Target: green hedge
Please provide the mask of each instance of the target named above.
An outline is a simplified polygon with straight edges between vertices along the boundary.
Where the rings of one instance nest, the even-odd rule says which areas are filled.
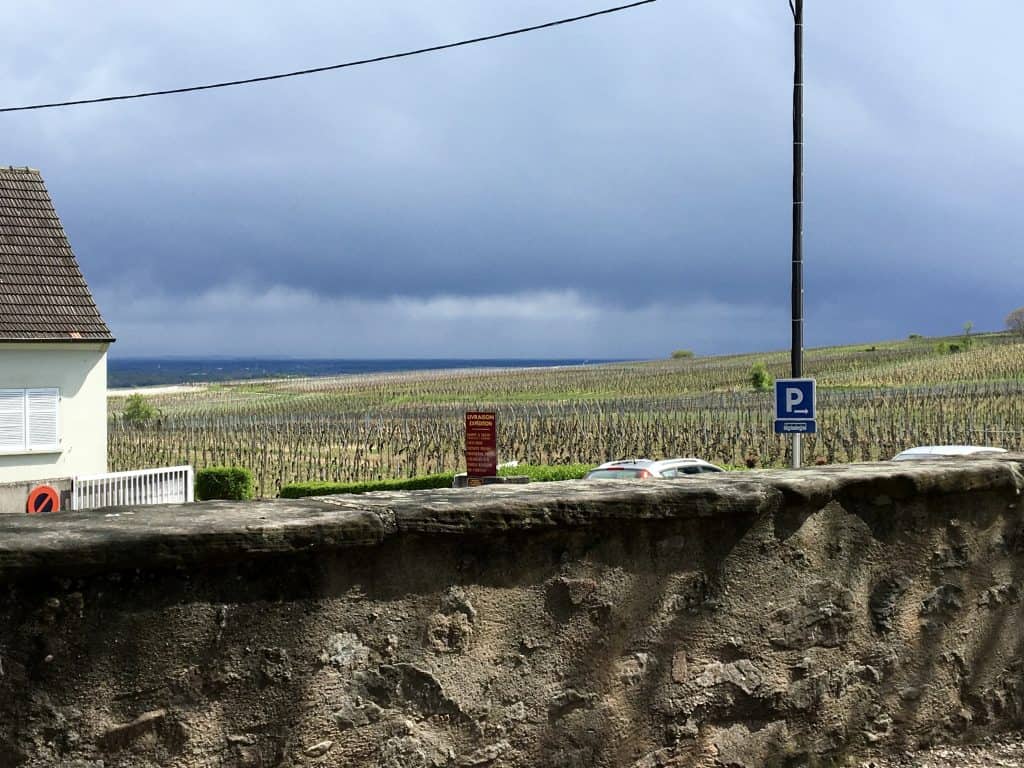
[[[245,500],[253,498],[254,490],[252,474],[248,469],[241,467],[213,467],[197,470],[195,481],[195,493],[197,500],[212,500],[216,499],[231,500]]]
[[[532,482],[544,482],[577,479],[583,478],[595,465],[589,464],[545,465],[537,465],[521,464],[514,467],[504,467],[499,470],[499,475],[506,476],[525,475],[529,477]]]
[[[454,473],[442,473],[404,479],[358,482],[336,483],[319,481],[287,484],[281,488],[280,497],[285,498],[299,498],[313,496],[340,494],[355,494],[386,490],[414,490],[451,487],[454,479]]]
[[[281,498],[299,498],[311,496],[342,494],[355,494],[388,490],[416,490],[438,488],[451,488],[454,478],[454,473],[442,473],[431,475],[402,479],[342,483],[318,482],[291,483],[282,487],[280,494]],[[504,467],[499,470],[499,475],[505,476],[526,475],[534,482],[542,482],[575,479],[582,478],[593,466],[586,464],[556,465],[520,465],[513,467]]]

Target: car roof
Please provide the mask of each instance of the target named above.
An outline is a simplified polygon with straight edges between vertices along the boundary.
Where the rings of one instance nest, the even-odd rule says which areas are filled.
[[[616,467],[634,466],[639,467],[646,467],[651,465],[655,462],[649,459],[633,458],[614,460],[603,463],[595,468],[602,469]]]
[[[959,456],[983,453],[1006,453],[1006,449],[996,447],[965,445],[933,445],[929,446],[918,446],[902,451],[892,459],[896,461],[934,456],[938,457],[947,456]]]

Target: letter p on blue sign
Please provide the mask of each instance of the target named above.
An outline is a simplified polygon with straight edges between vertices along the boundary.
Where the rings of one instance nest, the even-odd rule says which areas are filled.
[[[812,421],[816,419],[816,391],[814,379],[780,379],[775,382],[776,405],[775,416],[777,420],[791,421],[795,420]]]

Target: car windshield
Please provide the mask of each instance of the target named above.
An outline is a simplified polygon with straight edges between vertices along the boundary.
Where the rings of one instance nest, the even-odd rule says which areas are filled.
[[[610,478],[614,479],[635,478],[640,477],[648,472],[642,468],[610,468],[608,469],[599,469],[591,471],[587,476],[588,479],[606,479]]]

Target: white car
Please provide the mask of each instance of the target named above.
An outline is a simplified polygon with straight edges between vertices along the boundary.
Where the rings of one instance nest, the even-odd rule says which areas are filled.
[[[703,460],[695,458],[677,458],[656,461],[648,459],[625,459],[607,462],[590,471],[584,479],[632,479],[685,477],[708,473],[717,473],[725,471],[720,467]]]
[[[969,455],[990,454],[998,454],[1007,453],[1006,449],[996,447],[961,445],[936,445],[934,446],[920,446],[905,450],[893,457],[893,461],[925,460]]]

